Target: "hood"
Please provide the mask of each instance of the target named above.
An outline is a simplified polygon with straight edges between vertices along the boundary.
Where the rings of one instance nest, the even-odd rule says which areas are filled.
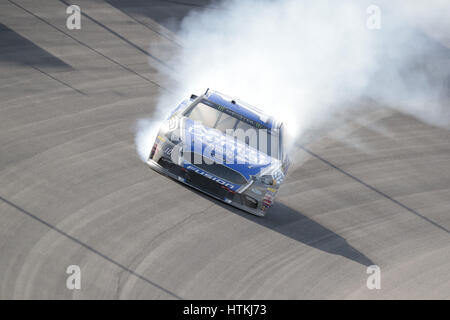
[[[248,181],[254,176],[258,175],[262,172],[268,171],[272,168],[281,166],[281,162],[277,159],[271,157],[266,154],[239,141],[235,141],[235,139],[225,134],[218,130],[203,126],[199,123],[187,118],[180,122],[181,138],[183,145],[183,152],[192,152],[203,155],[203,159],[209,163],[215,162],[220,164],[241,174]],[[185,165],[192,165],[188,161]]]

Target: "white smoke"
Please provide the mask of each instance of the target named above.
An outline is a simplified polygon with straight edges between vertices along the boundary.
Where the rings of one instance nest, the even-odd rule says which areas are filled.
[[[135,138],[135,142],[139,158],[143,161],[146,162],[149,156],[152,147],[156,138],[160,123],[160,119],[141,119],[137,121],[135,129],[136,134]]]
[[[158,106],[160,119],[181,100],[193,93],[199,94],[210,88],[234,96],[260,108],[284,122],[291,136],[298,139],[308,131],[321,126],[337,113],[358,105],[357,101],[362,97],[369,97],[380,103],[400,110],[434,125],[450,126],[450,117],[448,100],[449,58],[448,48],[435,40],[445,41],[449,23],[450,2],[445,0],[422,1],[380,1],[373,3],[366,1],[354,1],[318,0],[312,1],[290,0],[271,1],[267,0],[232,0],[213,4],[215,8],[191,12],[182,22],[178,36],[184,44],[167,63],[176,71],[170,74],[176,85],[172,90],[176,94],[161,94]],[[367,28],[367,6],[376,4],[381,10],[381,30],[371,30]],[[434,33],[434,40],[424,33]]]
[[[444,127],[450,128],[450,23],[448,16],[450,9],[450,2],[445,0],[425,1],[383,2],[384,14],[384,28],[372,44],[375,59],[378,63],[369,88],[365,93],[379,102],[413,116],[429,124]]]

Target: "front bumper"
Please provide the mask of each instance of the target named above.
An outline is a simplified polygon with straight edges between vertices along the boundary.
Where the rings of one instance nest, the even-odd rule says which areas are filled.
[[[149,167],[160,173],[170,177],[187,185],[212,197],[223,202],[231,205],[239,209],[260,217],[264,217],[267,212],[257,208],[252,208],[246,205],[241,194],[231,192],[225,189],[220,190],[216,183],[193,172],[179,166],[163,158],[162,157],[158,163],[151,159],[146,162]],[[214,192],[210,191],[214,189]]]

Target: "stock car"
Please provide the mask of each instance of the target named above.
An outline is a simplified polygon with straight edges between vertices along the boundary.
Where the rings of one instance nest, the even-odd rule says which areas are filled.
[[[216,91],[208,89],[204,94],[198,96],[193,94],[190,98],[183,101],[171,113],[161,126],[151,150],[147,163],[150,168],[190,186],[206,194],[249,213],[259,216],[264,216],[273,203],[275,195],[286,176],[290,161],[285,151],[283,124],[254,107]]]

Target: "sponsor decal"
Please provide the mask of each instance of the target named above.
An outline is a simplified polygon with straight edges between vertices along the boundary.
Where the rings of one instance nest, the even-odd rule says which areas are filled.
[[[202,103],[209,105],[209,106],[218,110],[234,117],[255,127],[259,129],[269,129],[268,127],[261,124],[253,120],[246,117],[241,114],[234,111],[228,108],[215,103],[208,100],[202,100]]]
[[[283,171],[277,170],[273,175],[278,185],[282,183],[284,179],[284,174],[281,172]]]
[[[274,197],[270,193],[266,193],[263,199],[263,206],[266,206],[267,208],[271,206],[272,206]]]
[[[172,147],[167,147],[164,149],[164,153],[169,156],[171,156],[173,149]]]
[[[195,167],[191,165],[190,165],[186,168],[193,171],[218,183],[225,187],[230,189],[233,190],[238,188],[238,186],[236,186],[215,176],[207,172]]]
[[[252,188],[251,191],[256,194],[260,195],[263,193],[261,191],[255,188]]]
[[[264,200],[274,201],[273,200],[273,196],[269,194],[267,194],[264,196]]]

